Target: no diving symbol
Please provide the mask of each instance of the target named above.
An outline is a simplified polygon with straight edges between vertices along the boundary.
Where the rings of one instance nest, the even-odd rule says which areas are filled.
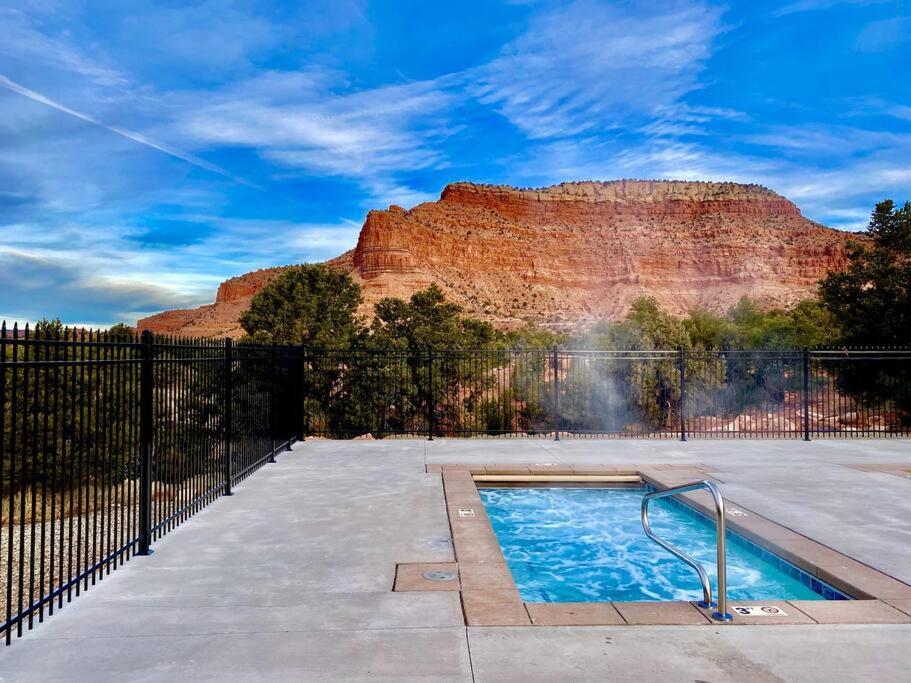
[[[732,609],[738,614],[744,616],[788,616],[780,608],[773,606],[736,606]]]

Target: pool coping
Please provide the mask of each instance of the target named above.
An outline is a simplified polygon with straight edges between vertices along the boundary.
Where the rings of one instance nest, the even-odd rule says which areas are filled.
[[[477,490],[479,483],[527,484],[588,482],[596,486],[612,481],[629,482],[634,476],[660,490],[702,479],[719,481],[716,469],[702,465],[600,466],[542,463],[476,465],[452,464],[427,465],[426,472],[441,477],[455,560],[448,563],[399,563],[393,588],[397,591],[424,590],[459,591],[466,626],[684,625],[717,625],[708,612],[689,602],[635,602],[523,603]],[[862,624],[911,623],[911,586],[775,522],[726,498],[726,527],[855,599],[850,600],[730,601],[730,607],[757,606],[769,608],[762,616],[745,616],[736,612],[732,624]],[[703,514],[714,517],[709,497],[702,492],[683,494],[676,498]],[[452,573],[452,580],[440,582],[423,578],[424,572],[441,569]]]

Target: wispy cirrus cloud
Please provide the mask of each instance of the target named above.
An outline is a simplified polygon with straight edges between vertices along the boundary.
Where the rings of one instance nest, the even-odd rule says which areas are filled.
[[[201,103],[187,102],[175,124],[176,130],[194,145],[247,147],[286,173],[291,170],[356,178],[375,197],[387,189],[399,196],[415,194],[413,190],[403,189],[392,180],[395,173],[443,166],[448,162],[438,143],[458,130],[448,122],[447,111],[454,99],[444,79],[386,86],[353,92],[329,70],[303,74],[274,72],[205,96]]]
[[[911,16],[896,16],[870,22],[861,30],[854,42],[855,49],[865,52],[879,52],[891,50],[907,40],[911,29]]]
[[[51,108],[119,136],[181,160],[207,171],[221,175],[236,182],[261,189],[256,185],[218,166],[196,156],[160,142],[153,140],[141,133],[117,126],[104,123],[90,115],[77,111],[51,99],[12,80],[0,73],[0,86],[10,91]]]
[[[712,42],[723,29],[719,9],[700,2],[617,5],[578,0],[570,5],[539,14],[526,32],[505,46],[494,60],[471,74],[478,80],[471,90],[484,103],[492,106],[533,139],[576,135],[608,130],[643,117],[651,117],[660,109],[673,105],[699,85],[699,77],[711,53]]]
[[[843,6],[866,6],[886,4],[895,2],[895,0],[795,0],[797,1],[787,3],[773,12],[775,16],[782,17],[793,14],[829,9],[834,7]]]
[[[911,121],[911,106],[895,104],[890,106],[887,111],[888,115],[901,119]]]
[[[465,154],[465,145],[449,146],[468,127],[457,120],[457,111],[493,107],[532,143],[546,138],[598,134],[638,121],[647,126],[681,125],[680,117],[692,125],[719,116],[742,116],[730,109],[685,107],[680,99],[699,86],[699,74],[711,51],[711,42],[721,30],[721,12],[701,2],[674,2],[657,11],[643,3],[632,14],[606,4],[582,0],[571,5],[543,11],[521,35],[505,46],[489,63],[432,79],[353,90],[343,75],[326,68],[305,72],[270,72],[184,103],[174,125],[194,146],[227,145],[247,147],[277,167],[357,179],[373,200],[411,204],[428,199],[436,193],[417,191],[399,176],[425,170],[438,170],[463,162],[452,153]],[[673,108],[681,115],[676,124],[663,120]]]
[[[213,215],[191,215],[174,216],[178,221],[206,227],[206,238],[174,248],[162,245],[170,253],[177,251],[182,258],[211,262],[216,258],[220,264],[238,269],[257,269],[265,263],[288,263],[324,261],[355,247],[361,224],[344,218],[334,223],[303,223],[290,220],[276,220],[229,218]]]
[[[102,54],[88,55],[84,46],[76,45],[67,31],[51,31],[43,28],[39,19],[65,10],[56,6],[42,7],[33,5],[27,8],[23,5],[0,5],[0,27],[4,36],[0,43],[0,56],[20,62],[40,65],[44,68],[64,72],[81,78],[95,86],[108,87],[121,87],[129,84],[129,78],[114,63],[110,58]],[[26,9],[33,10],[29,14]]]
[[[805,124],[794,126],[768,126],[765,131],[743,135],[743,140],[749,144],[765,146],[777,149],[826,156],[842,156],[846,153],[855,154],[894,150],[899,153],[903,150],[911,152],[911,132],[906,133],[867,129],[855,126],[838,125]]]

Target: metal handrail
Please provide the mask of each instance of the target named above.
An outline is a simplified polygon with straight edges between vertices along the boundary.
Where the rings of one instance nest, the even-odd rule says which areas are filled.
[[[653,500],[702,489],[708,490],[714,499],[716,518],[717,569],[718,581],[718,610],[711,614],[716,621],[728,622],[734,618],[727,610],[726,579],[725,513],[723,498],[717,485],[710,481],[704,480],[645,494],[642,501],[641,514],[643,529],[648,537],[693,568],[698,574],[703,590],[703,601],[698,604],[702,607],[708,608],[716,605],[711,598],[711,586],[706,571],[696,559],[656,536],[651,529],[648,512],[649,503]]]

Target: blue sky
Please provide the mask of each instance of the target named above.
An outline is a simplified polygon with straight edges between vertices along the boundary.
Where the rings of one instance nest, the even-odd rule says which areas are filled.
[[[862,229],[874,203],[882,198],[911,199],[911,1],[855,0],[572,2],[287,1],[224,2],[0,0],[0,317],[23,320],[57,316],[70,323],[104,325],[168,308],[206,304],[222,279],[260,267],[327,259],[353,246],[367,209],[435,200],[445,183],[459,180],[537,186],[569,180],[631,178],[711,179],[762,183],[796,201],[807,216],[837,228]]]

